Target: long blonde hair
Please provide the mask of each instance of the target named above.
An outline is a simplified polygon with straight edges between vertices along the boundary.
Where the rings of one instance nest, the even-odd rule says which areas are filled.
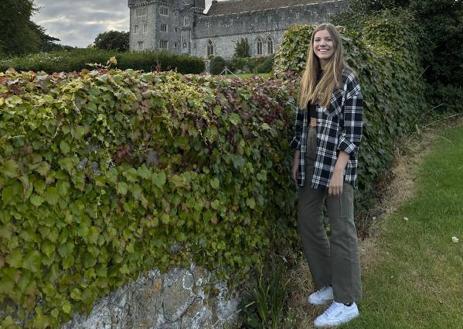
[[[302,77],[299,101],[300,108],[306,108],[308,104],[318,104],[325,107],[329,106],[332,93],[336,87],[340,89],[342,82],[342,74],[343,68],[347,66],[344,59],[341,37],[335,26],[329,23],[325,23],[316,27],[312,34],[307,56],[306,67]],[[323,30],[328,31],[333,41],[334,53],[327,64],[320,81],[317,80],[321,73],[321,64],[313,49],[315,34]]]

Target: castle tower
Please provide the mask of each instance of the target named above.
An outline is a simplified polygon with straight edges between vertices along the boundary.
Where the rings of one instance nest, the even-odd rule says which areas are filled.
[[[128,5],[130,9],[130,50],[134,51],[155,50],[163,50],[176,52],[175,45],[175,34],[174,26],[176,10],[171,0],[128,0]]]

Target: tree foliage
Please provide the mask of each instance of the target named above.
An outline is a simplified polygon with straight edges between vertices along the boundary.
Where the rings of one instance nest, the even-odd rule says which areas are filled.
[[[251,57],[250,56],[250,46],[247,38],[242,38],[236,43],[234,57],[241,58]]]
[[[415,30],[410,32],[410,38],[419,37],[419,53],[422,65],[423,75],[428,85],[428,101],[434,104],[445,105],[441,108],[448,108],[459,109],[463,100],[462,82],[463,78],[463,53],[460,48],[463,43],[463,2],[452,0],[373,0],[369,1],[357,0],[350,0],[350,10],[338,17],[337,23],[361,30],[364,23],[384,10],[406,10],[412,13],[413,18],[418,24]]]
[[[129,36],[130,36],[129,32],[111,31],[107,31],[109,32],[104,32],[99,34],[96,38],[94,42],[96,48],[108,50],[129,51]]]
[[[59,40],[46,34],[44,29],[30,20],[31,16],[36,10],[32,0],[2,0],[0,3],[0,24],[1,28],[0,39],[0,52],[9,55],[18,55],[35,52],[46,49],[54,44],[54,42]]]

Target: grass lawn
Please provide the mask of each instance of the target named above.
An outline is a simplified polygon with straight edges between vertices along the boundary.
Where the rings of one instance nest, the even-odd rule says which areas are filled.
[[[418,169],[416,185],[417,191],[413,199],[404,203],[399,209],[384,221],[382,231],[376,245],[377,256],[370,267],[363,272],[364,298],[360,304],[361,317],[339,328],[373,329],[454,329],[463,328],[463,127],[443,130],[436,139],[431,152],[425,157],[423,165]],[[451,242],[454,236],[459,239],[459,243]]]

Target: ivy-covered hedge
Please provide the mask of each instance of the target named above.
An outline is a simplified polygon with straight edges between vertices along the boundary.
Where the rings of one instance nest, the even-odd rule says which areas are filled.
[[[176,70],[177,72],[186,74],[191,73],[199,74],[205,70],[205,62],[200,58],[187,55],[180,55],[164,52],[123,52],[95,49],[76,49],[74,50],[33,54],[21,57],[17,57],[5,60],[0,60],[0,71],[5,71],[10,68],[14,68],[18,71],[43,71],[48,73],[59,72],[68,72],[79,71],[83,69],[91,69],[90,64],[95,64],[105,65],[108,58],[115,56],[118,63],[116,68],[123,69],[143,70],[146,72]]]
[[[422,70],[419,61],[415,23],[412,16],[406,11],[397,12],[393,11],[374,16],[364,23],[361,31],[345,31],[341,28],[347,61],[357,74],[360,81],[364,98],[365,125],[364,136],[360,154],[359,183],[360,194],[357,200],[358,210],[367,210],[376,191],[375,183],[387,173],[393,159],[396,146],[400,144],[402,137],[416,130],[426,112],[425,84],[421,76]],[[279,77],[294,71],[299,76],[304,69],[308,46],[314,26],[301,25],[293,27],[286,33],[281,47],[276,55],[274,70]]]
[[[293,84],[280,80],[246,79],[229,80],[200,76],[184,76],[174,73],[142,73],[134,71],[103,70],[68,74],[0,73],[0,226],[0,327],[9,329],[16,318],[24,320],[28,328],[56,327],[76,311],[87,311],[94,301],[145,270],[186,264],[192,261],[219,272],[225,277],[241,278],[268,253],[274,228],[292,217],[294,190],[289,178],[288,145],[292,109],[295,101],[290,95]],[[285,234],[278,234],[280,241],[285,241]]]

